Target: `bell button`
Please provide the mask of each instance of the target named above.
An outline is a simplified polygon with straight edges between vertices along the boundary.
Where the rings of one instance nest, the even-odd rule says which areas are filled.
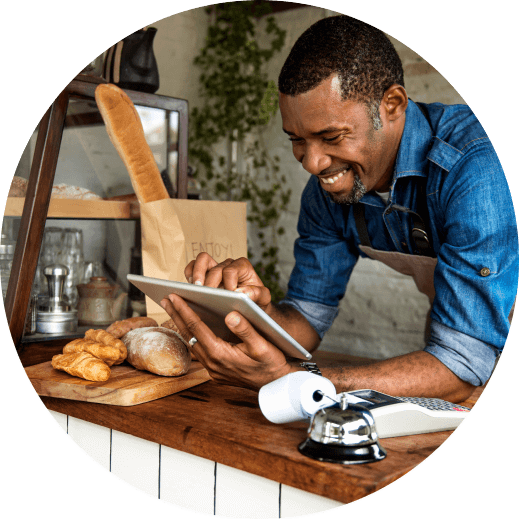
[[[486,277],[490,274],[490,269],[486,267],[485,267],[480,270],[480,274],[481,276]]]

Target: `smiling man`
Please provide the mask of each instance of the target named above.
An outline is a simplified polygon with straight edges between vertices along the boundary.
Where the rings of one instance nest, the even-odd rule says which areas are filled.
[[[413,278],[419,290],[429,297],[431,308],[426,328],[426,343],[412,353],[362,366],[319,366],[340,392],[368,387],[391,395],[437,397],[458,402],[468,397],[475,387],[486,383],[505,344],[517,288],[518,270],[518,236],[512,200],[502,168],[488,137],[470,109],[465,105],[419,104],[407,98],[401,62],[392,44],[381,31],[350,17],[338,16],[318,21],[297,40],[279,76],[279,99],[284,131],[292,143],[294,156],[311,176],[302,196],[297,239],[294,248],[295,264],[284,301],[274,306],[269,293],[247,259],[229,259],[220,264],[204,253],[186,267],[186,278],[192,282],[245,292],[307,349],[314,350],[335,319],[353,269],[359,257],[369,257]],[[285,357],[279,350],[258,335],[244,318],[234,311],[225,318],[228,326],[243,342],[232,345],[215,336],[178,296],[171,295],[162,305],[192,345],[193,352],[217,381],[257,388],[288,373],[313,367]]]

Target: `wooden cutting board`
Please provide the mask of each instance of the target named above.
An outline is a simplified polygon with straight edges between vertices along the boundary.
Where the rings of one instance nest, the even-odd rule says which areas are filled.
[[[197,361],[193,361],[189,371],[185,375],[177,377],[168,377],[156,375],[146,371],[141,371],[134,368],[125,363],[118,366],[112,366],[110,378],[105,382],[91,382],[54,369],[50,361],[25,368],[26,373],[38,395],[106,404],[124,406],[131,406],[164,397],[184,390],[210,380],[207,370]]]

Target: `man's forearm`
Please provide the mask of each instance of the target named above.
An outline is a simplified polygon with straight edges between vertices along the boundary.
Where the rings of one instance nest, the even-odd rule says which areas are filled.
[[[337,365],[337,363],[319,364],[323,376],[331,380],[338,392],[349,391],[359,389],[371,389],[395,396],[407,396],[439,398],[454,402],[459,402],[468,398],[474,389],[472,385],[462,380],[451,371],[433,355],[423,351],[418,351],[381,361],[375,361],[361,366]],[[319,346],[320,340],[319,336],[303,315],[290,305],[277,305],[271,304],[266,312],[308,351],[313,351]],[[293,361],[293,371],[300,370],[300,361]]]
[[[275,321],[284,329],[300,344],[308,351],[313,351],[320,345],[320,337],[303,315],[290,305],[282,304],[273,304],[271,303],[266,311],[274,321]]]
[[[474,389],[472,385],[461,380],[436,358],[427,352],[419,351],[382,361],[375,361],[366,365],[356,366],[319,363],[323,376],[329,379],[335,385],[337,392],[349,391],[359,389],[373,389],[389,395],[440,398],[453,402],[461,402],[470,396]],[[294,362],[294,370],[301,369]]]

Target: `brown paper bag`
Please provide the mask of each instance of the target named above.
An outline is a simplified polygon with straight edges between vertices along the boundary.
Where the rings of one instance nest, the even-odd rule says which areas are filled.
[[[143,273],[145,276],[185,282],[184,269],[191,260],[195,259],[200,252],[206,252],[218,262],[231,258],[247,257],[247,226],[245,202],[230,202],[172,199],[166,199],[140,205],[141,220]],[[169,319],[168,313],[146,296],[147,315],[153,318],[160,324]]]

